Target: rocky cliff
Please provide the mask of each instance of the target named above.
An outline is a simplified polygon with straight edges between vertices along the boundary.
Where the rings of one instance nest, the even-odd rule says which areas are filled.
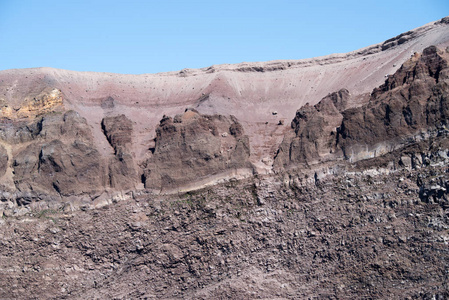
[[[389,77],[383,85],[373,91],[370,99],[370,103],[363,107],[345,111],[339,134],[339,143],[348,159],[357,160],[383,154],[393,148],[398,148],[405,144],[412,142],[417,138],[422,138],[439,129],[444,130],[447,124],[449,94],[448,93],[449,76],[448,63],[449,53],[445,50],[439,50],[434,46],[424,49],[423,54],[417,54],[403,65],[395,74]]]
[[[349,92],[345,90],[330,94],[317,104],[313,106],[307,104],[296,112],[296,116],[291,125],[292,131],[286,134],[275,159],[275,166],[279,169],[298,166],[317,166],[326,162],[346,160],[352,162],[381,156],[394,150],[430,137],[439,135],[446,130],[448,113],[449,89],[449,70],[448,66],[449,54],[447,50],[439,50],[434,45],[425,49],[421,55],[417,53],[409,60],[402,65],[397,72],[387,78],[384,84],[373,90],[366,104],[356,107],[348,107],[350,96]]]
[[[14,202],[24,193],[38,201],[49,195],[49,201],[64,200],[73,196],[87,203],[116,196],[127,197],[132,193],[148,189],[165,193],[198,188],[223,180],[281,172],[299,165],[310,166],[333,160],[348,159],[354,161],[382,154],[397,146],[400,139],[407,139],[444,117],[438,113],[438,89],[444,90],[446,55],[428,47],[423,54],[414,54],[433,43],[444,52],[449,43],[448,24],[444,19],[401,35],[383,43],[349,53],[305,60],[214,66],[209,68],[152,75],[126,75],[73,72],[49,68],[0,71],[0,122],[2,183],[8,199]],[[75,153],[93,160],[89,162],[82,159],[77,163],[65,163]],[[182,116],[186,109],[197,114],[191,119]],[[240,128],[241,134],[233,134],[230,129],[232,124]],[[433,108],[423,102],[432,93]],[[293,118],[292,129],[287,125]],[[423,109],[436,111],[421,113]],[[87,171],[92,162],[95,167]],[[62,163],[51,165],[59,159]]]
[[[151,75],[126,75],[74,72],[50,69],[8,70],[0,72],[0,291],[0,298],[84,299],[89,298],[184,298],[188,299],[233,298],[371,298],[444,299],[449,297],[449,237],[448,166],[449,160],[449,47],[449,21],[445,18],[376,45],[349,53],[306,60],[213,66],[209,68]]]
[[[226,177],[226,172],[237,172],[243,170],[242,175],[246,170],[247,175],[252,175],[250,159],[250,148],[248,136],[244,135],[243,128],[233,115],[229,118],[219,115],[200,115],[196,110],[186,110],[183,114],[177,115],[173,118],[165,116],[161,121],[156,131],[155,146],[151,151],[152,155],[144,164],[143,180],[146,188],[169,190],[185,187],[189,184],[197,184],[209,178],[219,179],[221,174]]]

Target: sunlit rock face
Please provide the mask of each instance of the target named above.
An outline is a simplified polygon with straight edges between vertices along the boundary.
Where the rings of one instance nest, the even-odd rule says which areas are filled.
[[[152,188],[173,189],[193,182],[222,174],[225,178],[232,170],[251,168],[251,163],[249,162],[250,148],[248,136],[244,135],[243,128],[235,117],[227,117],[220,115],[202,115],[194,110],[188,110],[184,113],[177,115],[173,118],[163,117],[156,131],[155,145],[152,156],[145,164],[144,171],[144,177],[145,187]]]
[[[354,162],[387,154],[405,145],[412,139],[426,139],[442,128],[446,114],[445,94],[447,71],[447,54],[444,49],[449,45],[448,23],[444,19],[395,37],[385,42],[345,54],[336,54],[312,59],[217,65],[202,69],[158,74],[127,75],[87,72],[76,72],[46,68],[0,71],[0,172],[2,188],[13,193],[34,193],[40,202],[47,195],[64,199],[80,197],[89,201],[142,191],[173,192],[196,189],[223,181],[280,173],[292,169],[329,167],[336,162]]]
[[[347,107],[351,101],[349,92],[345,90],[330,94],[314,106],[306,105],[299,109],[291,125],[292,131],[286,134],[275,159],[276,168],[291,167],[298,165],[306,166],[316,165],[332,160],[346,160],[354,162],[381,156],[415,142],[437,135],[439,130],[447,130],[449,113],[449,53],[434,46],[425,49],[421,55],[417,53],[400,67],[397,72],[387,78],[384,84],[374,89],[366,104],[356,107]]]
[[[375,45],[349,53],[302,60],[213,66],[208,68],[160,74],[128,75],[69,71],[46,68],[0,71],[0,299],[316,299],[449,299],[449,224],[449,98],[449,17]]]
[[[37,116],[52,112],[64,110],[63,101],[63,97],[61,91],[58,89],[45,88],[41,93],[34,97],[26,97],[22,103],[17,107],[13,105],[9,105],[5,99],[0,98],[0,118],[17,119],[33,118]]]
[[[45,198],[45,194],[67,197],[73,195],[95,193],[104,188],[104,167],[98,152],[95,147],[91,131],[84,118],[74,111],[69,111],[64,113],[52,113],[38,118],[24,127],[33,129],[24,138],[17,140],[5,139],[14,143],[14,148],[11,166],[14,171],[14,181],[17,191],[35,193],[40,195],[39,197]],[[11,133],[9,136],[16,136]]]
[[[132,155],[132,142],[133,128],[132,121],[122,114],[122,115],[107,117],[103,118],[101,125],[104,133],[109,143],[114,150],[114,156],[109,159],[108,166],[109,164],[108,176],[109,184],[112,189],[125,190],[135,188],[139,181],[137,175],[138,172]]]
[[[424,49],[423,54],[416,54],[408,61],[393,75],[389,77],[382,86],[373,90],[369,103],[364,106],[347,110],[343,114],[343,120],[339,132],[339,138],[338,143],[348,159],[355,161],[366,158],[370,152],[372,156],[385,154],[385,148],[399,148],[416,140],[424,138],[432,132],[446,128],[449,114],[449,70],[448,66],[449,54],[444,50],[440,50],[434,46]],[[359,149],[367,149],[366,154],[358,155]],[[382,147],[383,151],[375,150]]]

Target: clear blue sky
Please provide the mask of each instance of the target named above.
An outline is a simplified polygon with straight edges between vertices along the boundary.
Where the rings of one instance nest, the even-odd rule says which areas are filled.
[[[352,1],[312,0],[308,1],[278,0],[274,1],[194,0],[125,1],[103,0],[60,0],[56,1],[40,0],[0,0],[0,70],[15,68],[50,67],[82,71],[93,71],[137,74],[179,70],[185,68],[200,68],[215,64],[284,59],[298,59],[351,51],[380,42],[406,31],[449,15],[449,0],[403,0]]]

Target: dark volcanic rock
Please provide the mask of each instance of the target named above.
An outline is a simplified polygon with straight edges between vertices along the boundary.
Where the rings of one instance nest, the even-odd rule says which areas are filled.
[[[113,159],[112,157],[109,161],[108,171],[109,181],[109,186],[117,190],[127,190],[131,188],[135,187],[138,182],[138,178],[134,161],[131,155],[120,150]]]
[[[104,171],[100,161],[98,151],[90,146],[78,141],[68,144],[63,143],[57,139],[41,145],[32,144],[17,155],[14,159],[13,165],[14,171],[14,181],[19,191],[37,191],[47,193],[51,195],[56,193],[62,196],[80,195],[86,193],[96,193],[102,190],[104,186]]]
[[[80,116],[76,111],[68,111],[64,113],[61,112],[49,113],[31,120],[26,119],[18,120],[10,120],[0,119],[0,139],[11,144],[15,144],[41,141],[47,139],[75,139],[84,141],[88,143],[93,143],[93,139],[91,131],[85,119]]]
[[[235,118],[218,115],[201,115],[193,110],[187,110],[184,114],[175,116],[174,118],[164,117],[156,131],[155,146],[153,155],[146,163],[144,170],[144,179],[145,187],[159,189],[169,189],[178,187],[229,171],[245,168],[252,168],[249,159],[249,138],[243,134],[243,129]]]
[[[307,104],[296,112],[296,116],[290,125],[295,132],[286,135],[280,147],[275,159],[275,168],[281,168],[293,164],[314,164],[332,154],[337,150],[336,145],[337,127],[340,125],[343,118],[341,112],[347,107],[350,96],[348,90],[342,89],[323,98],[319,103],[314,106]]]
[[[449,114],[449,82],[448,55],[433,46],[425,49],[422,55],[416,55],[400,68],[394,75],[389,77],[383,85],[373,91],[369,104],[358,108],[349,109],[343,113],[343,119],[339,133],[338,143],[344,152],[346,158],[357,160],[385,153],[390,147],[399,147],[418,134],[446,127]]]
[[[18,152],[14,154],[12,166],[14,171],[14,182],[18,192],[28,192],[37,194],[48,195],[49,200],[54,195],[66,197],[89,195],[93,197],[103,192],[106,188],[111,187],[117,191],[124,190],[134,187],[138,181],[136,169],[133,159],[127,148],[131,141],[132,129],[132,122],[124,116],[105,118],[102,123],[104,133],[115,150],[115,156],[105,161],[96,148],[91,130],[85,119],[76,112],[68,111],[64,113],[49,113],[27,122],[26,120],[10,123],[2,127],[4,133],[2,137],[5,141],[14,144],[28,142],[29,144]]]
[[[439,50],[432,46],[425,49],[422,55],[416,54],[408,61],[393,75],[388,77],[384,84],[373,91],[368,103],[360,107],[348,108],[348,91],[342,91],[330,95],[324,98],[313,107],[307,105],[298,110],[295,118],[292,123],[295,133],[290,132],[286,135],[275,160],[275,167],[280,168],[300,164],[312,165],[331,159],[344,159],[355,161],[379,156],[416,141],[437,134],[438,130],[446,130],[449,113],[449,70],[448,66],[449,54]]]
[[[388,49],[404,43],[415,38],[418,33],[415,31],[410,31],[403,33],[393,38],[386,40],[382,45],[381,50],[384,51]]]
[[[105,184],[104,171],[98,151],[94,148],[92,135],[86,121],[75,112],[71,111],[62,114],[49,114],[35,121],[38,125],[32,123],[29,127],[39,127],[39,133],[34,136],[31,144],[15,155],[12,166],[14,170],[14,181],[18,190],[22,192],[26,191],[60,195],[65,196],[78,195],[86,193],[96,193],[104,189]]]
[[[125,115],[118,115],[120,116],[107,117],[102,120],[102,129],[110,144],[114,148],[115,156],[109,160],[109,185],[113,188],[120,190],[125,190],[134,187],[138,181],[136,169],[132,155],[130,153],[130,148],[132,141],[133,128],[132,123]]]
[[[42,128],[42,118],[38,118],[38,119],[32,122],[20,120],[8,120],[4,119],[0,120],[0,139],[7,142],[11,144],[15,144],[28,142],[34,140],[40,132]]]
[[[132,135],[133,131],[132,122],[126,116],[122,114],[122,115],[111,117],[107,117],[102,120],[102,127],[103,131],[112,147],[113,147],[116,153],[130,145],[132,141]]]
[[[40,128],[38,138],[43,138],[47,140],[55,139],[68,140],[73,140],[81,141],[87,144],[92,145],[94,144],[92,133],[90,128],[86,121],[86,119],[80,116],[77,112],[73,111],[68,111],[62,114],[48,114],[42,117],[41,124],[37,126]]]

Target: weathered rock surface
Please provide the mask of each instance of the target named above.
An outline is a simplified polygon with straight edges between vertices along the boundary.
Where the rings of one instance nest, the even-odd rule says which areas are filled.
[[[332,160],[346,159],[352,162],[382,155],[416,141],[437,134],[437,130],[446,130],[449,113],[449,53],[432,46],[425,49],[422,54],[416,54],[408,61],[393,75],[388,77],[384,84],[378,88],[374,89],[367,104],[357,107],[348,108],[349,94],[347,90],[343,90],[325,97],[317,104],[313,106],[307,105],[299,109],[291,126],[295,133],[287,133],[276,157],[275,162],[276,167],[286,167],[298,164],[310,166]]]
[[[144,168],[144,182],[146,188],[157,189],[174,189],[217,175],[227,176],[226,172],[241,169],[250,169],[252,165],[249,161],[250,151],[249,139],[244,134],[242,127],[235,117],[227,117],[219,115],[202,115],[194,110],[187,110],[182,114],[177,115],[173,118],[164,116],[156,130],[155,146],[152,157],[146,161]]]
[[[317,104],[313,106],[307,104],[298,110],[291,124],[291,128],[295,131],[286,134],[275,158],[275,169],[281,169],[293,165],[312,165],[324,160],[329,159],[330,154],[334,154],[337,150],[337,145],[336,141],[337,133],[337,129],[341,124],[343,117],[342,112],[348,105],[350,95],[348,90],[342,89],[340,91],[330,94],[324,98]]]
[[[394,75],[389,77],[383,85],[373,91],[369,104],[362,107],[347,110],[343,113],[344,117],[340,129],[338,142],[348,159],[357,160],[384,154],[389,149],[393,149],[405,144],[418,135],[446,127],[449,114],[449,70],[448,66],[449,54],[432,46],[425,49],[421,55],[417,54],[400,68]]]
[[[31,143],[14,155],[12,166],[14,173],[14,182],[18,191],[23,192],[33,192],[43,194],[66,196],[97,193],[105,187],[104,169],[98,151],[94,148],[92,136],[86,121],[75,112],[71,111],[62,114],[55,114],[47,115],[35,121],[39,124],[30,126],[39,128],[32,137]]]
[[[261,180],[250,179],[239,183],[222,184],[199,192],[168,196],[143,195],[98,209],[66,213],[50,210],[33,212],[21,217],[3,217],[0,224],[0,298],[94,299],[99,298],[166,298],[201,299],[219,298],[230,299],[260,298],[305,299],[309,298],[442,299],[449,297],[448,274],[449,267],[448,236],[449,221],[447,208],[437,192],[435,201],[426,199],[420,191],[432,190],[432,186],[449,180],[445,166],[435,167],[429,166],[418,169],[397,168],[389,173],[369,173],[363,170],[328,177],[315,184],[293,177],[288,185],[269,177]],[[399,152],[395,157],[407,155]]]
[[[2,99],[1,98],[0,104],[1,108],[0,113],[0,118],[16,119],[33,118],[39,115],[47,113],[56,111],[60,111],[64,109],[63,103],[63,99],[61,91],[57,89],[49,87],[47,87],[38,94],[36,95],[31,94],[27,95],[21,103],[17,104],[13,103],[9,103]]]
[[[410,31],[405,35],[410,37],[382,51],[382,43],[344,54],[334,54],[317,58],[297,60],[288,60],[230,65],[216,65],[198,70],[188,69],[171,73],[131,75],[87,72],[78,72],[45,68],[0,71],[0,108],[3,115],[3,104],[14,110],[25,106],[44,91],[58,90],[63,99],[64,109],[77,111],[88,123],[96,140],[100,145],[98,150],[105,158],[111,154],[106,141],[102,141],[101,122],[103,118],[123,114],[133,122],[133,139],[132,150],[135,162],[139,164],[147,158],[147,151],[156,135],[155,129],[163,115],[172,116],[183,113],[186,107],[194,108],[202,114],[235,115],[251,140],[251,161],[261,173],[268,173],[272,170],[265,162],[272,159],[284,136],[285,127],[277,124],[288,124],[295,116],[296,110],[308,103],[313,106],[330,93],[343,89],[349,90],[356,103],[385,81],[385,76],[393,73],[415,52],[420,52],[432,44],[444,49],[449,45],[449,24],[443,19]]]
[[[4,175],[8,166],[8,159],[9,159],[5,148],[4,147],[0,145],[0,177]]]
[[[449,297],[449,191],[448,69],[449,24],[446,18],[376,45],[350,53],[307,60],[216,66],[204,69],[140,76],[75,72],[49,69],[0,71],[0,299],[176,299],[254,299],[308,299],[321,298],[344,299],[445,299]],[[283,125],[292,118],[291,126]],[[427,47],[434,42],[438,47]]]
[[[107,117],[102,120],[102,127],[103,131],[112,147],[114,148],[116,154],[122,150],[129,148],[131,146],[133,129],[132,123],[124,114],[112,117]]]
[[[109,160],[109,184],[111,188],[125,190],[135,188],[138,182],[137,169],[131,154],[131,149],[133,129],[132,122],[124,115],[118,115],[120,116],[107,117],[102,120],[102,129],[110,144],[114,149],[115,156]]]
[[[44,200],[48,202],[63,201],[89,203],[103,194],[110,196],[118,192],[135,190],[143,182],[147,188],[155,190],[173,190],[180,187],[195,188],[214,183],[219,180],[245,176],[252,173],[252,166],[249,160],[250,150],[248,137],[243,134],[243,128],[235,117],[216,116],[205,116],[189,109],[185,114],[162,120],[155,141],[155,148],[146,150],[150,158],[140,162],[144,167],[140,167],[135,160],[133,141],[134,131],[133,122],[124,115],[105,116],[101,121],[101,136],[95,136],[86,119],[73,110],[65,111],[61,105],[52,106],[46,102],[54,94],[60,95],[54,90],[39,92],[38,109],[32,110],[25,116],[5,115],[1,118],[0,137],[5,146],[11,149],[9,154],[2,145],[0,149],[0,175],[3,179],[2,189],[8,190],[9,196],[4,198],[21,205],[27,205]],[[101,148],[100,139],[105,139],[109,145]],[[113,149],[112,154],[105,154],[107,146]],[[56,108],[51,112],[50,107]]]

